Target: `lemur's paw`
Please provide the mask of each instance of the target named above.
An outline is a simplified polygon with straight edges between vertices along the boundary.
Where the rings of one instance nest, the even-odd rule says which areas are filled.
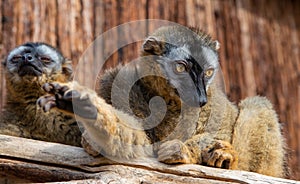
[[[231,144],[227,142],[219,140],[202,151],[202,158],[203,162],[207,164],[209,166],[227,169],[236,169],[237,167],[238,158],[237,155],[236,151],[233,149]]]
[[[83,95],[77,90],[73,89],[70,88],[67,84],[51,83],[47,83],[42,86],[42,87],[48,94],[39,98],[37,102],[38,105],[43,108],[44,111],[46,112],[55,107],[61,110],[65,111],[69,113],[73,113],[84,118],[91,119],[96,119],[97,115],[97,109],[93,104],[87,94]]]
[[[168,164],[191,163],[192,163],[191,159],[190,152],[185,144],[179,140],[173,140],[171,141],[167,141],[160,145],[158,152],[158,160],[161,162]]]
[[[62,110],[73,113],[73,110],[72,99],[79,98],[80,96],[79,92],[75,91],[70,91],[70,89],[68,86],[62,85],[58,83],[45,83],[42,87],[44,91],[48,93],[47,95],[41,97],[37,100],[37,104],[46,112],[55,107],[56,107]]]

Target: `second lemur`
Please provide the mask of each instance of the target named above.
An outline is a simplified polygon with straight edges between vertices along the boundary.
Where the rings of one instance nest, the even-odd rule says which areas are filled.
[[[97,152],[110,157],[129,159],[141,157],[154,156],[160,161],[167,164],[193,163],[222,168],[237,169],[256,172],[263,174],[280,177],[284,176],[285,155],[284,142],[276,114],[270,102],[265,97],[254,97],[245,99],[237,106],[231,103],[219,87],[215,76],[219,70],[218,53],[219,44],[207,35],[197,29],[178,26],[161,27],[146,39],[142,47],[141,57],[137,62],[107,70],[101,77],[98,95],[93,91],[85,88],[76,83],[51,83],[44,86],[45,91],[56,96],[55,100],[42,97],[39,102],[42,107],[47,107],[47,104],[55,102],[57,108],[68,114],[76,113],[86,131],[84,137],[86,150],[93,153]],[[70,110],[72,106],[76,107],[74,111]]]
[[[34,42],[28,42],[13,49],[8,55],[3,64],[6,81],[6,89],[7,95],[6,102],[4,105],[4,109],[1,113],[0,126],[0,134],[4,134],[9,135],[66,144],[77,146],[81,146],[81,133],[74,118],[59,111],[55,110],[45,114],[36,104],[37,99],[41,96],[46,94],[44,90],[40,87],[44,84],[51,82],[67,82],[72,80],[72,65],[71,61],[66,59],[58,50],[47,44]]]

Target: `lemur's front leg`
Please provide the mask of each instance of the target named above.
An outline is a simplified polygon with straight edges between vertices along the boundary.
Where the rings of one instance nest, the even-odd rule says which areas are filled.
[[[209,166],[221,168],[232,169],[237,169],[238,159],[238,155],[236,151],[233,148],[231,144],[225,141],[217,140],[202,151],[202,162],[207,165]]]
[[[197,135],[184,142],[178,140],[174,140],[168,141],[162,144],[159,148],[158,153],[158,157],[159,161],[169,164],[176,164],[180,163],[191,164],[199,164],[206,165],[219,168],[232,169],[237,169],[238,157],[236,152],[233,148],[229,142],[219,140],[215,140],[211,139],[209,135]]]
[[[147,136],[136,119],[114,108],[108,104],[93,91],[81,86],[75,82],[68,83],[54,83],[44,84],[43,89],[49,94],[39,98],[38,105],[42,107],[44,111],[48,111],[53,108],[56,108],[61,111],[70,114],[75,114],[80,123],[84,131],[83,136],[85,140],[82,141],[83,145],[87,152],[91,153],[94,155],[99,152],[112,158],[124,159],[153,156],[153,148]]]

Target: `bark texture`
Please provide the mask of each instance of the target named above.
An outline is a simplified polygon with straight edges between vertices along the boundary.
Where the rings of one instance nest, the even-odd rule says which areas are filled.
[[[213,168],[197,165],[175,165],[171,166],[160,163],[155,160],[133,160],[129,162],[115,162],[102,157],[94,158],[90,156],[81,148],[54,143],[49,143],[33,140],[27,140],[23,138],[19,138],[10,136],[0,135],[0,183],[33,182],[52,182],[75,183],[159,183],[210,183],[214,184],[221,183],[281,183],[285,184],[300,183],[293,180],[281,179],[244,171],[230,170]]]

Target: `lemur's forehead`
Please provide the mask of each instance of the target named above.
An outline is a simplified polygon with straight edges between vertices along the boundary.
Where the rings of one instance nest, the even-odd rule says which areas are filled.
[[[203,66],[204,68],[212,66],[212,67],[217,68],[219,64],[218,61],[218,57],[216,53],[211,49],[207,47],[202,47],[201,57],[202,57],[204,61],[207,61],[203,63]]]
[[[170,59],[179,60],[185,60],[190,57],[191,53],[190,49],[189,49],[188,45],[184,44],[183,46],[176,47],[169,52],[169,55]]]
[[[62,56],[61,56],[52,48],[46,45],[39,45],[35,47],[31,46],[26,46],[22,45],[18,47],[17,47],[10,52],[7,58],[7,60],[11,60],[15,55],[20,55],[27,51],[32,51],[32,54],[45,55],[49,57],[51,57],[51,59],[55,61],[59,61],[62,60]]]
[[[46,45],[40,45],[36,47],[36,52],[39,54],[46,55],[50,57],[55,61],[59,61],[61,60],[61,56],[59,55],[57,51],[56,51],[52,48]]]
[[[198,45],[200,46],[193,46],[186,44],[179,46],[175,46],[175,48],[171,49],[169,53],[168,52],[168,57],[172,60],[189,60],[195,62],[202,68],[212,67],[217,68],[218,66],[218,57],[216,53],[211,48],[204,46]]]
[[[186,44],[184,44],[184,45],[178,48],[178,49],[182,51],[184,55],[189,56],[187,55],[191,55],[190,47]]]
[[[24,46],[20,46],[12,50],[9,54],[7,58],[9,60],[11,60],[13,56],[18,55],[23,53],[21,52],[23,52],[28,49],[30,49],[28,47]]]

